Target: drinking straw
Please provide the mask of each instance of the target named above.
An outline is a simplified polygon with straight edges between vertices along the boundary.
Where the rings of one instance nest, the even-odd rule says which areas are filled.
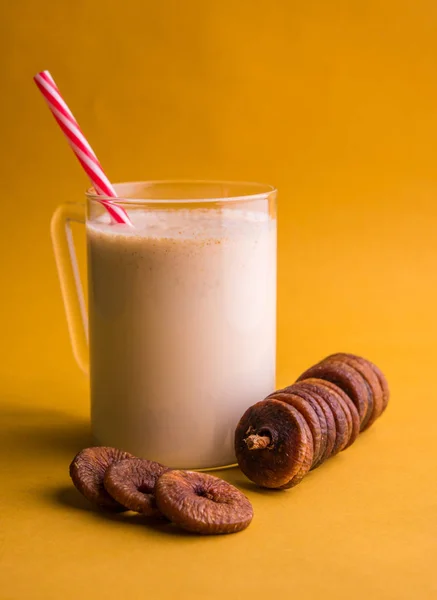
[[[116,223],[123,223],[133,227],[132,223],[126,211],[108,198],[118,198],[115,190],[106,176],[96,155],[87,141],[71,111],[62,97],[54,80],[48,71],[43,71],[34,76],[34,81],[45,99],[54,117],[83,168],[87,174],[97,194],[106,197],[99,200]]]

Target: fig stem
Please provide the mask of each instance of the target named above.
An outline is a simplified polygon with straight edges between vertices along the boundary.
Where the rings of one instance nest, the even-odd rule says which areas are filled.
[[[262,436],[255,434],[250,435],[244,440],[249,450],[253,450],[264,449],[270,445],[272,440],[269,436]]]

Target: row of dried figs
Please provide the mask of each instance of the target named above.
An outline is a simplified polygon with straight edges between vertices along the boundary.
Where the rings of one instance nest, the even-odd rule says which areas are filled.
[[[235,450],[239,466],[246,476],[260,486],[270,488],[291,488],[298,484],[309,471],[352,444],[360,432],[368,428],[384,411],[389,399],[389,391],[386,379],[378,367],[364,358],[352,354],[338,353],[329,356],[303,373],[294,384],[271,394],[264,400],[250,407],[240,420],[235,433]]]
[[[253,508],[245,495],[233,486],[217,477],[203,473],[170,469],[159,463],[139,458],[116,448],[98,446],[85,449],[78,453],[70,465],[70,475],[75,486],[87,499],[104,510],[119,512],[131,510],[150,517],[165,517],[183,529],[200,534],[215,534],[234,533],[245,529],[250,523],[253,517]]]

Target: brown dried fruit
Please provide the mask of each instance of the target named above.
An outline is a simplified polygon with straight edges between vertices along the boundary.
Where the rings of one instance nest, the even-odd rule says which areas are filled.
[[[383,394],[383,404],[382,413],[385,410],[389,401],[390,393],[387,380],[381,370],[372,362],[368,361],[369,364],[376,375],[380,384]]]
[[[128,509],[143,514],[147,516],[156,517],[162,516],[156,505],[154,493],[157,480],[164,472],[170,470],[159,463],[138,458],[135,458],[113,463],[107,470],[104,477],[104,487],[111,496],[122,505]]]
[[[349,441],[345,447],[346,450],[356,439],[360,432],[360,418],[356,407],[350,398],[341,388],[329,381],[325,380],[320,380],[324,386],[329,388],[334,391],[338,395],[349,424],[350,430],[350,437]]]
[[[239,466],[247,477],[260,486],[271,488],[289,487],[294,477],[301,474],[302,470],[307,471],[308,451],[311,455],[310,466],[312,462],[313,448],[311,433],[302,415],[292,406],[281,401],[273,399],[267,399],[254,405],[247,410],[237,426],[235,434],[235,450]]]
[[[367,392],[367,411],[364,417],[361,421],[360,430],[362,431],[369,425],[367,425],[375,410],[374,401],[374,395],[370,386],[366,378],[361,371],[357,362],[354,361],[343,355],[333,355],[327,357],[318,364],[334,364],[339,362],[354,369],[355,373],[361,377],[365,385]]]
[[[304,418],[311,432],[313,443],[313,463],[315,464],[320,458],[322,447],[322,434],[320,422],[317,413],[309,402],[307,402],[301,397],[290,392],[278,391],[269,395],[268,398],[273,398],[284,402],[292,406],[298,410]]]
[[[376,366],[365,358],[356,355],[345,353],[337,353],[326,358],[325,360],[340,360],[353,367],[360,373],[370,389],[373,399],[373,410],[367,421],[363,426],[363,430],[368,428],[382,413],[386,405],[385,398],[389,396],[384,391],[388,391],[388,387],[384,385],[382,379],[386,383],[384,376]]]
[[[214,476],[198,472],[173,470],[165,473],[158,479],[155,491],[158,508],[167,518],[185,530],[202,534],[225,534],[238,532],[246,528],[250,523],[253,517],[253,509],[251,503],[245,495],[232,485]]]
[[[301,397],[305,401],[313,408],[317,415],[321,433],[321,442],[319,456],[316,461],[314,458],[311,469],[317,468],[324,460],[327,452],[331,453],[335,440],[335,425],[332,413],[330,410],[328,405],[319,396],[318,401],[314,398],[312,394],[302,389],[291,391],[293,395]],[[324,408],[328,411],[333,424],[334,429],[332,433],[328,430],[328,422],[325,413]],[[280,391],[288,392],[290,388],[286,388]],[[321,407],[321,403],[325,404],[325,407]]]
[[[351,433],[345,412],[344,412],[338,395],[332,390],[323,385],[323,381],[315,378],[310,378],[299,382],[303,388],[316,393],[320,395],[327,403],[332,411],[334,417],[336,429],[336,440],[331,455],[333,456],[345,448],[350,438]]]
[[[118,512],[127,510],[124,506],[112,498],[106,490],[103,483],[105,474],[109,466],[122,460],[136,458],[127,452],[111,447],[98,446],[85,449],[79,452],[75,457],[70,465],[70,475],[76,488],[91,502],[106,510]]]
[[[386,407],[389,399],[389,390],[384,375],[373,363],[359,356],[343,353],[338,353],[329,356],[303,373],[295,384],[273,392],[263,401],[256,404],[248,409],[238,424],[235,435],[235,450],[240,468],[249,478],[260,486],[274,488],[289,488],[300,482],[310,468],[314,469],[331,456],[350,446],[362,430],[370,426]]]
[[[300,483],[305,476],[310,470],[313,463],[313,447],[311,435],[309,429],[307,432],[308,437],[308,441],[304,458],[302,465],[298,472],[288,483],[283,485],[280,489],[288,489],[294,487]],[[308,425],[305,426],[308,427]]]
[[[307,370],[299,377],[297,381],[312,378],[324,379],[335,384],[348,394],[354,403],[358,411],[360,418],[360,424],[361,431],[366,421],[369,411],[369,403],[371,394],[362,376],[352,367],[339,360],[331,360],[327,362],[323,361]]]
[[[336,440],[336,427],[333,413],[330,407],[321,396],[313,391],[310,391],[301,386],[300,382],[283,389],[286,391],[291,391],[293,394],[298,395],[317,406],[318,406],[324,418],[318,417],[322,426],[323,420],[324,419],[326,426],[326,444],[324,452],[321,455],[319,461],[314,464],[312,468],[316,468],[322,464],[331,456]]]

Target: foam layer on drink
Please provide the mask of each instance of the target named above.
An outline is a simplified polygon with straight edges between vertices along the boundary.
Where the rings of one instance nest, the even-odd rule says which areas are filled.
[[[129,211],[136,229],[110,224],[105,216],[88,227],[89,287],[92,416],[94,432],[99,443],[118,446],[139,455],[176,467],[212,467],[234,462],[233,433],[241,414],[249,405],[270,393],[274,387],[275,361],[276,263],[276,223],[266,213],[226,209],[220,210]]]
[[[129,216],[135,228],[128,228],[123,224],[111,223],[108,213],[103,214],[93,223],[88,224],[88,229],[97,229],[101,232],[115,236],[131,237],[166,238],[199,239],[218,238],[239,235],[251,228],[257,223],[264,224],[271,222],[269,216],[263,212],[247,211],[235,209],[200,209],[182,210],[155,209],[150,211],[128,211]]]

